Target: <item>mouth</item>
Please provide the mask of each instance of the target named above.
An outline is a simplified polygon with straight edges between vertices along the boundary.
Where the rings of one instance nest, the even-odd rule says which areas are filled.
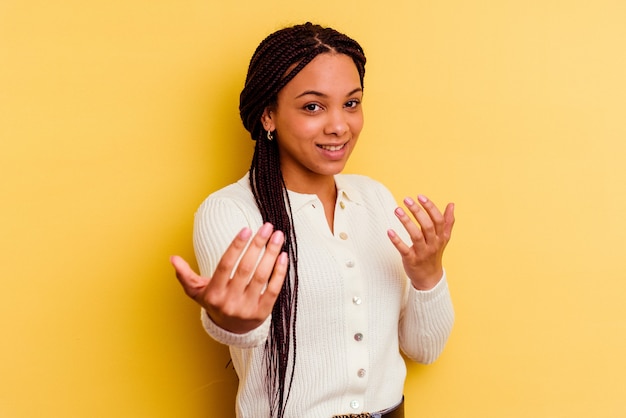
[[[317,144],[317,148],[318,147],[324,150],[334,152],[334,151],[338,151],[342,149],[346,146],[346,143],[338,145],[327,145]]]

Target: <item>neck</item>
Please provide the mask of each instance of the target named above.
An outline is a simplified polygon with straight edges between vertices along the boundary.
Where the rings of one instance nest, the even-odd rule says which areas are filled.
[[[285,184],[288,190],[298,193],[307,194],[315,194],[323,204],[326,218],[331,232],[334,230],[334,213],[337,196],[337,191],[334,176],[330,175],[299,176],[295,178],[292,176],[287,176],[283,173]]]
[[[322,175],[313,173],[307,174],[298,173],[297,176],[283,170],[283,176],[286,188],[291,191],[304,194],[316,194],[322,201],[326,197],[336,195],[336,190],[334,175]]]

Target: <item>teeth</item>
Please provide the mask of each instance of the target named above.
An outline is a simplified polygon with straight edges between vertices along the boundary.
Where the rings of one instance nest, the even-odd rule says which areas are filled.
[[[319,145],[322,149],[330,151],[337,151],[343,148],[344,145],[331,146]]]

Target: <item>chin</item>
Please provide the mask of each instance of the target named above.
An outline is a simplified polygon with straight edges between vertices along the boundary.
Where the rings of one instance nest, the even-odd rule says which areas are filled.
[[[325,169],[320,170],[320,174],[325,175],[329,175],[333,176],[337,174],[340,174],[344,169],[347,163],[343,162],[341,164],[337,164],[332,166]]]

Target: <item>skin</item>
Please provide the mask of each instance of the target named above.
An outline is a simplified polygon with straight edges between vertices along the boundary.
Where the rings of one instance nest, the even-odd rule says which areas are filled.
[[[288,261],[286,253],[281,252],[284,236],[281,231],[273,231],[273,226],[269,223],[265,223],[254,236],[248,248],[244,251],[253,234],[249,228],[243,228],[234,239],[223,255],[212,277],[203,277],[193,271],[187,262],[178,256],[172,256],[170,260],[176,271],[176,275],[186,294],[204,308],[214,322],[224,329],[236,333],[245,333],[261,325],[270,314],[282,286],[286,274]],[[230,274],[242,252],[243,256],[231,280]],[[255,270],[255,265],[264,247],[266,250]],[[266,284],[267,288],[263,291]]]
[[[323,203],[329,227],[332,231],[337,193],[333,176],[341,172],[356,144],[363,125],[363,114],[361,104],[363,94],[357,69],[350,57],[335,53],[325,53],[316,57],[278,93],[276,105],[266,108],[261,118],[265,129],[273,132],[279,147],[281,167],[287,188],[298,193],[316,194]],[[244,228],[235,238],[222,257],[212,277],[201,277],[181,258],[173,255],[171,262],[185,293],[203,307],[218,326],[235,333],[245,333],[261,325],[269,316],[285,279],[288,261],[286,254],[280,251],[284,238],[282,231],[274,231],[271,224],[265,223],[253,237],[250,229]],[[399,207],[395,209],[395,214],[409,234],[411,243],[404,243],[394,230],[387,231],[387,235],[400,254],[407,275],[417,290],[430,290],[437,284],[443,275],[442,258],[454,224],[454,204],[448,204],[443,213],[425,196],[419,195],[416,201],[409,197],[403,199],[409,213]],[[231,280],[230,274],[242,253],[243,257]],[[255,270],[256,262],[262,253],[261,259]],[[246,243],[251,240],[250,246],[245,250]]]
[[[300,193],[317,194],[324,206],[329,226],[332,231],[336,196],[336,188],[333,176],[343,170],[356,144],[363,125],[362,99],[363,93],[357,68],[350,57],[344,54],[324,53],[316,57],[289,83],[278,93],[276,107],[266,109],[261,119],[265,129],[276,132],[283,176],[288,189]]]

